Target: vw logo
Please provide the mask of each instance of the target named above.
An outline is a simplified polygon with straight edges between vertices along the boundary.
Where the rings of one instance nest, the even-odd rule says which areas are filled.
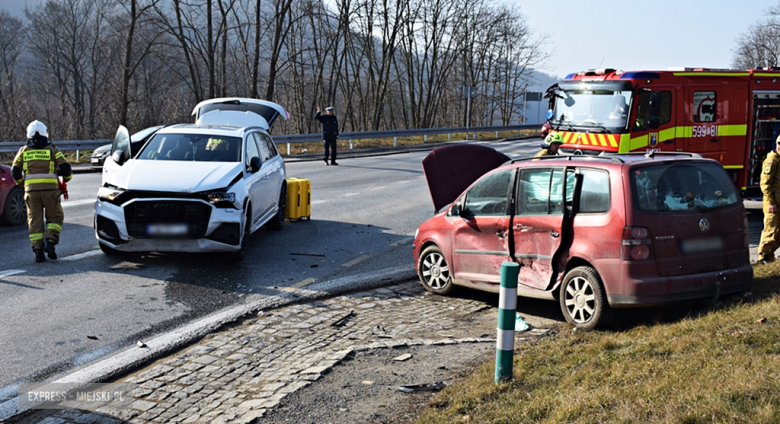
[[[179,213],[180,208],[177,204],[173,203],[158,203],[153,206],[154,212],[161,214],[175,214]]]
[[[702,218],[699,222],[699,227],[702,232],[705,232],[709,231],[710,227],[710,223],[706,218]]]

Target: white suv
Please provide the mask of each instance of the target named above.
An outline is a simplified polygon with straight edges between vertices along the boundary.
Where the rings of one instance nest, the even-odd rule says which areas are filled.
[[[140,146],[133,146],[127,129],[120,126],[112,146],[111,153],[104,163],[103,179],[95,206],[95,233],[102,251],[108,254],[149,251],[174,252],[233,252],[238,260],[245,257],[248,236],[264,225],[275,231],[283,227],[286,211],[286,171],[284,161],[267,131],[278,116],[288,118],[288,112],[279,104],[255,99],[222,98],[205,101],[195,106],[196,123],[171,125],[160,129]]]

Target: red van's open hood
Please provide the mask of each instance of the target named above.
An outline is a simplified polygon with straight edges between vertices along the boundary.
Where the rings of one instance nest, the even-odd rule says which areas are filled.
[[[436,148],[421,162],[436,211],[451,203],[467,188],[476,180],[487,172],[510,160],[510,158],[492,148],[481,145],[471,144],[460,144]]]

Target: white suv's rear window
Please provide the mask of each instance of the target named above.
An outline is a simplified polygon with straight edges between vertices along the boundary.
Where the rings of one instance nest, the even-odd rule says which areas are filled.
[[[683,164],[660,165],[634,169],[631,175],[631,183],[635,206],[640,210],[650,212],[699,211],[715,209],[736,204],[742,201],[734,184],[719,164],[705,163],[687,163]]]

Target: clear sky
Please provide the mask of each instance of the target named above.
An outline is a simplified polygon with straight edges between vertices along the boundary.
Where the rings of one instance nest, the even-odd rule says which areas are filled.
[[[553,51],[553,55],[542,71],[560,77],[581,70],[607,67],[626,70],[649,69],[664,70],[670,67],[695,67],[730,68],[737,37],[759,21],[769,7],[780,4],[780,0],[598,0],[586,1],[564,0],[503,0],[507,5],[520,6],[520,12],[528,18],[528,23],[535,33],[548,35],[547,51]]]

